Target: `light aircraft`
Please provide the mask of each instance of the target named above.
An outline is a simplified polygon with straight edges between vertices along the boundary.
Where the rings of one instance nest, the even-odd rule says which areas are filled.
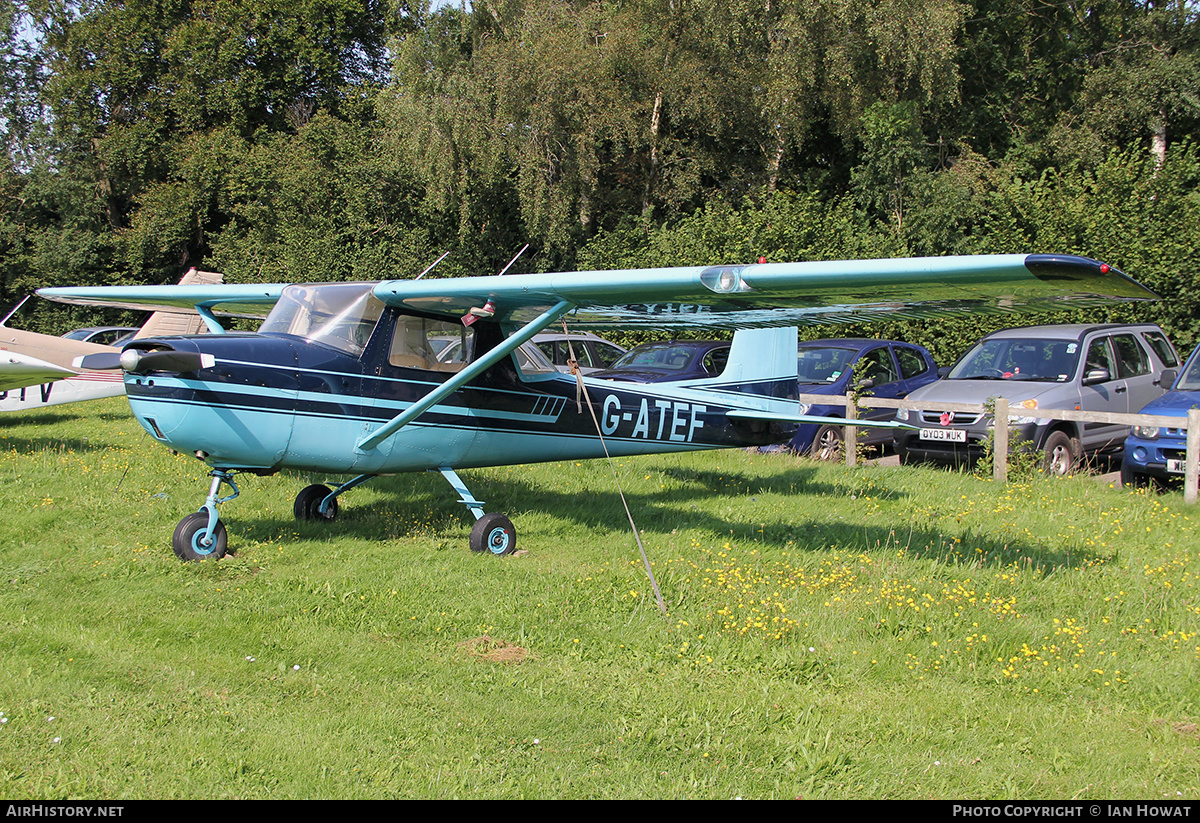
[[[17,308],[0,322],[0,412],[25,410],[116,396],[125,391],[123,377],[119,370],[80,369],[73,364],[85,355],[119,353],[118,349],[109,346],[15,329],[5,325]],[[135,335],[135,339],[197,333],[203,329],[202,321],[196,313],[155,312]],[[223,279],[220,273],[200,272],[193,268],[180,279],[180,285],[217,284]]]
[[[38,294],[62,302],[200,312],[213,335],[133,340],[121,353],[87,356],[85,367],[121,365],[133,415],[156,440],[207,463],[210,489],[201,508],[178,523],[171,544],[183,561],[222,556],[229,540],[217,508],[240,494],[233,478],[239,473],[272,474],[282,469],[352,477],[332,487],[315,483],[301,490],[293,505],[296,518],[333,520],[340,495],[378,475],[430,470],[442,473],[475,519],[469,547],[499,555],[516,549],[516,531],[506,515],[486,512],[456,473],[462,468],[784,443],[800,422],[829,422],[797,413],[797,324],[990,312],[1021,312],[1151,299],[1155,296],[1115,269],[1084,257],[1044,255],[984,256],[736,265],[336,283],[43,289]],[[718,377],[659,384],[630,384],[572,375],[517,362],[517,347],[560,321],[576,329],[683,327],[737,328],[726,370]],[[217,315],[267,316],[257,333],[224,333]],[[462,340],[463,362],[440,363],[430,346],[450,334]]]

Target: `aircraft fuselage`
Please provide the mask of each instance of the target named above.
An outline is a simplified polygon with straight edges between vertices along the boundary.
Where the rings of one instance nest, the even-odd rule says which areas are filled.
[[[126,374],[126,390],[134,414],[151,435],[177,450],[196,453],[214,467],[265,472],[281,469],[360,474],[384,474],[452,466],[458,468],[600,457],[605,453],[597,433],[597,422],[612,456],[763,445],[787,439],[787,426],[729,419],[725,412],[740,407],[726,396],[697,389],[584,379],[596,415],[576,402],[577,379],[556,372],[525,375],[507,358],[423,413],[419,418],[373,448],[359,448],[361,439],[444,383],[452,373],[391,365],[372,345],[357,357],[325,345],[286,335],[225,335],[169,339],[173,349],[202,351],[214,355],[215,366],[195,374]],[[776,386],[757,389],[784,398],[789,388],[787,379]]]

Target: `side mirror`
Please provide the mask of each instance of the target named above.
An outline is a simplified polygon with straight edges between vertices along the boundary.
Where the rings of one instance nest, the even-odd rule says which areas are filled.
[[[875,385],[875,380],[868,377],[855,382],[855,388],[860,390],[873,388]]]
[[[1083,380],[1083,385],[1092,385],[1100,383],[1108,382],[1111,378],[1109,370],[1105,368],[1095,368],[1087,371]]]
[[[1173,369],[1164,369],[1164,370],[1155,382],[1155,384],[1165,389],[1171,389],[1177,378],[1177,370]]]

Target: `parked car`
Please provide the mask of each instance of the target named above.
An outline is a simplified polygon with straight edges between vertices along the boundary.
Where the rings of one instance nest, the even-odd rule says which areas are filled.
[[[938,379],[937,367],[930,352],[921,346],[889,340],[842,338],[800,342],[798,349],[798,387],[801,394],[844,395],[855,386],[865,394],[878,398],[898,399],[906,397],[909,393]],[[824,460],[840,459],[845,436],[843,426],[803,424],[786,448]],[[840,402],[832,404],[801,404],[801,413],[827,417],[845,417],[845,404]],[[858,431],[859,443],[872,445],[892,442],[891,429],[864,428]],[[884,420],[894,416],[895,410],[864,408],[860,417]]]
[[[105,327],[86,327],[73,330],[62,335],[63,338],[116,347],[122,346],[138,332],[139,328],[125,327]]]
[[[1125,441],[1121,473],[1122,483],[1127,486],[1144,485],[1151,478],[1162,481],[1182,478],[1186,453],[1186,417],[1189,409],[1200,406],[1200,345],[1192,353],[1169,391],[1140,409],[1138,413],[1177,417],[1181,418],[1181,425],[1168,427],[1134,426]]]
[[[728,359],[731,343],[727,341],[699,340],[656,342],[642,344],[627,352],[614,363],[610,369],[593,372],[590,376],[627,382],[646,383],[706,378],[720,375],[724,370]]]
[[[1157,325],[1090,325],[1078,324],[1007,329],[987,335],[958,361],[945,378],[913,392],[908,399],[921,404],[916,410],[899,409],[897,419],[918,426],[918,430],[895,430],[894,443],[902,463],[921,458],[942,462],[967,462],[982,456],[993,424],[991,415],[948,411],[940,403],[985,404],[990,398],[1007,397],[1011,410],[1064,409],[1131,414],[1165,392],[1179,363],[1174,347]],[[1049,473],[1063,475],[1072,471],[1084,456],[1121,452],[1128,428],[1113,424],[1055,420],[1022,416],[1011,419],[1014,444],[1020,440],[1043,454],[1043,468]]]
[[[610,368],[627,350],[592,333],[556,333],[542,332],[533,338],[534,343],[559,371],[569,372],[570,353],[573,351],[582,373],[589,374],[598,370]]]

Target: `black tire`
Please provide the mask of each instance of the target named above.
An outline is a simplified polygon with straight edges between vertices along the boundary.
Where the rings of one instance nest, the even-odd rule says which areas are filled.
[[[1079,465],[1081,454],[1079,441],[1071,437],[1065,432],[1059,430],[1050,433],[1044,445],[1043,472],[1047,474],[1062,477],[1072,474]]]
[[[218,521],[214,529],[211,545],[206,547],[199,541],[208,524],[208,514],[204,510],[184,517],[177,526],[172,539],[172,547],[176,555],[185,562],[193,562],[211,558],[218,559],[227,554],[227,533],[224,524]]]
[[[476,521],[470,536],[470,547],[473,552],[487,552],[496,556],[513,553],[516,549],[516,535],[514,526],[505,515],[497,513],[487,514]]]
[[[1140,488],[1149,485],[1150,476],[1135,471],[1129,467],[1128,462],[1123,460],[1120,471],[1122,486],[1128,488]]]
[[[315,484],[304,488],[296,497],[294,505],[294,514],[296,519],[309,521],[314,520],[332,521],[336,518],[338,511],[338,505],[336,497],[331,501],[325,514],[321,513],[319,509],[320,503],[332,492],[326,485]]]
[[[836,461],[842,458],[844,451],[844,442],[845,436],[843,428],[839,426],[823,425],[817,430],[810,448],[809,453],[812,458],[825,461]]]

